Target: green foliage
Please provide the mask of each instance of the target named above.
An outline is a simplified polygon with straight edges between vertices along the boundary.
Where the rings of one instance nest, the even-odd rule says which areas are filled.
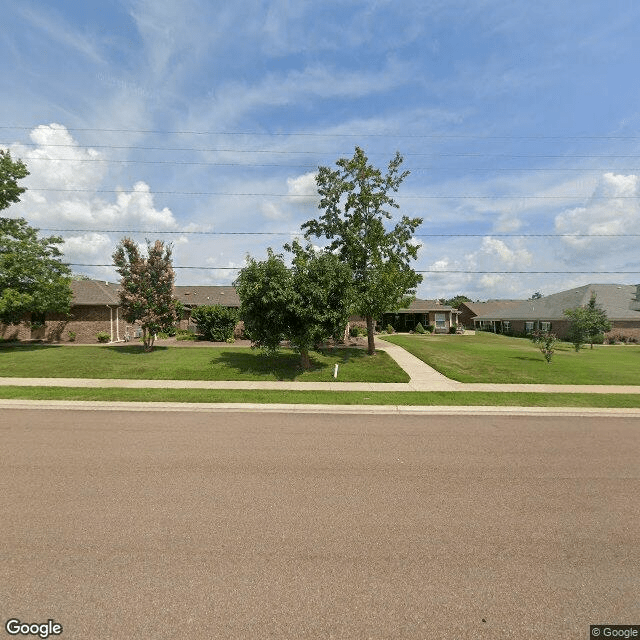
[[[443,304],[454,308],[459,309],[460,305],[465,302],[472,302],[471,299],[464,295],[457,295],[457,296],[444,300]]]
[[[124,319],[131,324],[138,323],[142,329],[142,337],[145,352],[152,351],[155,339],[155,335],[163,331],[169,331],[176,324],[176,302],[173,297],[174,272],[171,261],[172,248],[158,239],[153,245],[147,240],[147,258],[142,255],[137,244],[131,238],[123,238],[112,256],[117,270],[121,277],[120,302],[122,306]]]
[[[426,327],[426,331],[431,334],[433,334],[435,330],[435,326],[431,324]]]
[[[388,334],[393,334],[395,331],[394,327],[390,324],[388,324],[386,328],[387,335]]]
[[[281,341],[289,340],[293,348],[300,354],[303,368],[309,368],[309,350],[329,336],[341,338],[349,317],[351,305],[350,291],[351,271],[336,255],[329,252],[315,252],[309,244],[305,249],[296,242],[284,247],[293,253],[292,269],[287,268],[282,255],[277,255],[269,248],[267,260],[259,262],[248,256],[248,265],[241,270],[235,284],[241,303],[240,316],[244,323],[246,332],[255,346],[274,354],[279,348]]]
[[[96,337],[99,343],[104,343],[110,342],[110,335],[107,333],[103,331],[96,333]]]
[[[416,325],[415,330],[415,332],[419,334],[425,334],[426,332],[422,324],[420,322]]]
[[[449,327],[449,334],[455,334],[457,330],[457,325],[453,324]]]
[[[20,160],[12,160],[9,150],[0,150],[0,210],[7,208],[13,203],[19,202],[20,196],[27,189],[18,185],[18,180],[25,178],[29,173],[24,163]]]
[[[555,351],[554,347],[557,340],[556,335],[550,332],[535,331],[528,336],[534,344],[539,348],[548,364],[550,364]]]
[[[571,321],[568,333],[568,340],[573,344],[576,351],[579,351],[583,344],[590,343],[592,349],[594,344],[602,344],[597,341],[599,335],[611,329],[611,324],[606,315],[606,312],[596,303],[596,295],[592,293],[589,303],[585,306],[565,310],[564,315],[568,317]]]
[[[359,325],[350,326],[349,333],[351,337],[367,336],[367,330],[366,328]]]
[[[77,334],[73,331],[69,331],[68,334],[68,340],[71,342],[75,342]]]
[[[30,314],[44,317],[45,313],[60,313],[65,314],[69,313],[72,294],[69,284],[70,280],[70,269],[61,262],[62,253],[57,245],[63,242],[62,238],[55,236],[39,238],[37,229],[30,227],[24,219],[0,218],[0,322],[6,324],[18,324],[26,314]],[[8,199],[1,196],[0,201]]]
[[[408,305],[422,279],[410,266],[410,261],[417,258],[418,245],[413,242],[414,230],[422,223],[422,219],[405,216],[388,232],[384,223],[392,217],[388,209],[399,208],[389,193],[397,191],[409,172],[399,170],[403,160],[399,153],[390,161],[386,175],[371,165],[362,149],[356,147],[353,158],[341,158],[336,163],[338,170],[320,166],[316,181],[320,198],[319,208],[325,211],[319,218],[305,222],[301,227],[307,237],[324,237],[329,241],[328,250],[336,253],[352,272],[351,286],[355,292],[354,312],[367,319],[370,354],[374,351],[373,319],[385,313]]]
[[[237,309],[229,308],[218,305],[211,306],[203,306],[195,308],[191,314],[192,320],[196,323],[199,332],[205,340],[216,342],[225,342],[233,339],[234,330],[239,319],[239,312]]]

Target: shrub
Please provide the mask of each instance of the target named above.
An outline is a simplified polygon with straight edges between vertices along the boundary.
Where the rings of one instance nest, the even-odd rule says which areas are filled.
[[[234,337],[234,330],[239,319],[239,313],[237,309],[229,308],[218,305],[212,306],[204,306],[198,307],[192,311],[191,316],[192,320],[197,324],[198,330],[205,340],[217,342],[225,342],[229,339]]]
[[[180,334],[176,336],[176,340],[181,341],[195,341],[198,339],[196,335],[192,333],[188,332],[184,332],[186,333],[180,333]]]
[[[70,331],[68,333],[68,339],[70,342],[74,342],[76,338],[77,335],[76,332]]]
[[[420,323],[418,323],[415,328],[415,332],[419,334],[425,334],[426,332],[422,324]]]
[[[591,343],[600,345],[604,344],[604,335],[605,334],[601,333],[600,334],[594,335],[590,340]]]
[[[393,334],[395,332],[394,327],[390,324],[388,324],[386,328],[386,332],[389,334]]]
[[[534,344],[538,346],[548,364],[550,364],[554,352],[554,348],[556,341],[556,335],[550,332],[534,331],[530,336],[530,338]]]
[[[96,333],[96,337],[99,343],[108,343],[110,340],[110,334],[107,333],[103,331]]]
[[[426,329],[427,332],[433,334],[435,330],[435,326],[430,324],[430,325],[427,326]]]
[[[449,327],[449,334],[455,334],[457,329],[457,326],[454,324]]]

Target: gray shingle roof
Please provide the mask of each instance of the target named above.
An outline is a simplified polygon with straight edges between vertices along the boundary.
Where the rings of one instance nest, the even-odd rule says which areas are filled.
[[[596,294],[596,301],[605,311],[610,320],[640,320],[640,312],[631,308],[636,289],[636,285],[600,284],[589,284],[569,290],[546,296],[539,299],[526,301],[519,304],[491,311],[487,310],[475,317],[474,320],[556,320],[565,319],[564,310],[586,305],[589,303],[592,292]]]
[[[178,286],[174,288],[174,296],[186,306],[217,305],[236,307],[240,306],[239,298],[234,287],[230,286]],[[71,281],[72,299],[72,305],[82,306],[109,305],[118,305],[120,284],[94,280]]]
[[[437,300],[425,300],[415,298],[407,308],[400,309],[394,313],[400,314],[421,313],[432,311],[453,311],[458,314],[457,310],[452,308],[452,307],[440,304]]]
[[[72,295],[72,305],[84,306],[107,305],[115,305],[119,304],[118,292],[121,285],[118,284],[95,280],[73,280],[70,284]]]

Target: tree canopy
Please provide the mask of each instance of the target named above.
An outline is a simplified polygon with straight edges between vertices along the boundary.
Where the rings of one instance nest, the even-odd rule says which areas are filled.
[[[244,322],[245,330],[255,346],[262,348],[269,352],[276,352],[282,340],[289,340],[293,349],[300,353],[302,368],[310,367],[309,351],[329,336],[340,337],[345,330],[351,306],[350,290],[351,274],[349,268],[335,255],[325,251],[317,252],[310,246],[302,247],[298,242],[284,247],[293,253],[291,269],[287,267],[283,255],[274,253],[272,249],[268,249],[267,259],[259,262],[248,256],[248,264],[240,272],[234,284],[241,300],[240,317]]]
[[[0,324],[17,324],[28,315],[41,317],[48,313],[69,313],[72,294],[69,285],[70,269],[61,262],[62,252],[57,246],[63,242],[62,237],[52,236],[39,238],[38,229],[31,227],[24,218],[0,218]],[[22,161],[12,159],[9,151],[0,150],[0,211],[17,202],[26,189],[18,184],[19,180],[30,174]]]
[[[571,321],[568,334],[569,339],[573,344],[576,351],[579,351],[583,344],[590,343],[592,349],[594,340],[598,335],[611,329],[611,324],[607,317],[606,312],[596,303],[596,294],[592,293],[589,303],[585,306],[565,310],[564,315],[568,317]]]
[[[20,160],[12,160],[9,150],[0,150],[0,210],[6,209],[10,204],[19,202],[20,196],[27,189],[18,185],[18,180],[25,178],[29,173],[25,164]]]
[[[61,262],[62,253],[58,246],[64,240],[60,237],[54,236],[39,238],[37,229],[28,225],[25,219],[0,218],[0,322],[6,324],[18,324],[28,313],[32,316],[41,316],[47,313],[59,313],[64,314],[69,313],[72,293],[69,285],[71,273],[69,267]]]
[[[409,172],[400,170],[403,159],[398,152],[389,163],[386,173],[371,165],[362,149],[357,146],[353,157],[339,159],[336,163],[338,168],[320,167],[316,179],[320,201],[319,206],[324,212],[319,218],[305,222],[302,227],[308,240],[311,236],[328,239],[327,249],[338,256],[351,269],[352,277],[351,284],[354,294],[354,312],[367,319],[369,354],[374,352],[374,320],[385,312],[394,310],[409,304],[422,277],[411,268],[410,262],[417,258],[418,245],[412,241],[415,229],[422,223],[422,219],[404,216],[388,231],[384,221],[393,219],[390,210],[399,208],[390,194],[397,191]]]
[[[113,255],[114,264],[121,277],[121,289],[119,294],[124,318],[127,322],[141,324],[144,350],[151,351],[158,332],[172,328],[176,322],[176,302],[173,296],[174,272],[171,259],[172,249],[170,245],[165,245],[163,241],[157,240],[152,244],[147,240],[147,257],[143,256],[137,244],[131,238],[124,238],[117,247]]]

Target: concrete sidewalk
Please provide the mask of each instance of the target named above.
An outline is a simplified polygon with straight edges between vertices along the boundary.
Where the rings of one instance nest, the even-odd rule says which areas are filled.
[[[406,392],[412,391],[429,392],[443,391],[464,392],[513,392],[568,393],[631,394],[640,394],[640,386],[582,385],[517,384],[461,383],[447,378],[425,363],[399,346],[380,340],[379,349],[387,352],[411,378],[407,383],[324,382],[266,381],[224,381],[168,380],[104,379],[48,378],[0,378],[0,386],[46,386],[100,388],[216,389],[279,390],[312,391],[321,390],[325,391]]]

